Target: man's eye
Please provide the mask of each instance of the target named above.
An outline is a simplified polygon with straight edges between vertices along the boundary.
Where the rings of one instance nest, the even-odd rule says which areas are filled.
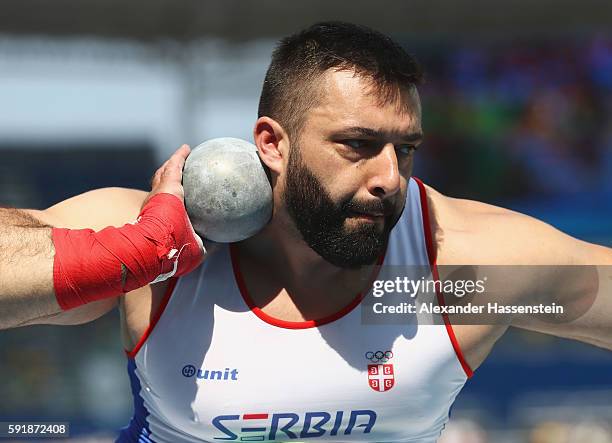
[[[415,145],[407,144],[400,144],[395,147],[398,152],[402,154],[409,155],[418,149]]]
[[[343,140],[341,143],[355,150],[374,150],[380,148],[384,144],[373,140],[355,139],[349,140]],[[397,152],[403,155],[409,155],[418,148],[414,145],[410,144],[399,144],[394,146]]]
[[[365,140],[361,140],[355,139],[357,140],[346,140],[342,141],[342,143],[352,148],[353,149],[364,149],[368,148],[372,146],[373,142]]]

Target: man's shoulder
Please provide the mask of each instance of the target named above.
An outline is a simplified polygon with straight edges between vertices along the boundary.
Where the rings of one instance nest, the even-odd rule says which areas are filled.
[[[109,187],[92,190],[69,198],[41,211],[34,210],[28,211],[35,217],[53,226],[76,229],[87,228],[98,230],[108,226],[120,226],[135,220],[148,193],[144,191],[135,189],[115,187]]]
[[[473,200],[452,198],[444,195],[428,186],[427,193],[432,228],[438,251],[438,263],[459,264],[497,264],[502,265],[525,264],[551,264],[561,258],[551,256],[551,251],[560,251],[570,247],[575,240],[542,221],[527,215],[508,209]]]

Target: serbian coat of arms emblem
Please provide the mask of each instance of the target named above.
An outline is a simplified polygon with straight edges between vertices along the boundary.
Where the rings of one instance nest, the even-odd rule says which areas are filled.
[[[394,371],[393,364],[368,364],[368,380],[370,387],[376,391],[384,392],[390,389],[394,386]]]

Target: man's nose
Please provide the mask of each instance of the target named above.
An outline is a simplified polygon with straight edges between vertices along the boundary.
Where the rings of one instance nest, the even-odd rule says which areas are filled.
[[[379,198],[387,198],[397,193],[400,189],[400,178],[397,155],[393,143],[386,143],[377,154],[368,160],[369,176],[367,184],[368,191],[373,195]]]

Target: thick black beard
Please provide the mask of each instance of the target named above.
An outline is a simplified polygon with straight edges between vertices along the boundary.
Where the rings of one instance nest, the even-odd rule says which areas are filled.
[[[338,267],[355,269],[362,266],[374,264],[385,250],[391,229],[399,218],[394,212],[394,205],[389,201],[379,201],[366,204],[349,200],[335,203],[321,183],[301,160],[298,146],[293,146],[289,154],[284,202],[292,219],[307,245],[328,262]],[[345,221],[352,212],[381,212],[389,215],[385,217],[384,225],[382,229],[376,224],[369,223],[363,224],[349,231],[344,226]]]

